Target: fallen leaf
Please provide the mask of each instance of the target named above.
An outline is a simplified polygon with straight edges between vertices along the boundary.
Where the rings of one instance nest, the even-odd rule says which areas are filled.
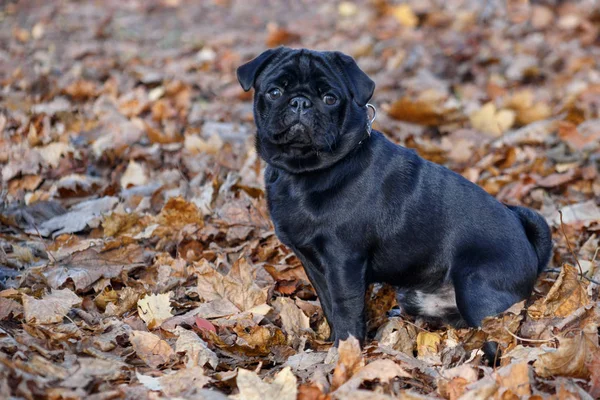
[[[23,313],[23,306],[17,302],[11,299],[0,297],[0,320],[3,320],[7,318],[11,315],[15,318],[19,315]]]
[[[31,229],[26,232],[33,234],[40,234],[43,236],[49,236],[51,235],[55,237],[61,234],[79,232],[88,228],[100,226],[100,218],[104,213],[108,213],[119,202],[116,197],[107,196],[99,199],[84,201],[74,206],[66,213],[52,218],[44,222],[36,229]]]
[[[244,259],[239,259],[232,267],[228,275],[223,275],[214,268],[204,259],[194,265],[194,272],[198,279],[198,293],[205,301],[209,301],[221,299],[227,299],[237,306],[240,310],[245,311],[249,310],[256,306],[266,303],[267,297],[267,288],[262,289],[257,286],[254,280],[256,275],[249,263]]]
[[[600,221],[600,209],[593,199],[588,201],[563,207],[561,210],[563,215],[562,221],[565,225],[576,223],[587,223],[595,221]],[[557,211],[551,220],[555,226],[560,226],[560,217]]]
[[[589,304],[590,300],[587,294],[587,284],[580,280],[577,268],[568,264],[564,264],[560,274],[545,298],[536,300],[528,309],[528,314],[533,318],[537,319],[545,317],[566,317],[570,315],[579,308]]]
[[[155,391],[160,391],[162,390],[162,386],[159,378],[141,374],[137,371],[136,372],[136,376],[139,382],[143,384],[144,386],[150,390]]]
[[[69,289],[55,290],[51,293],[38,300],[25,294],[22,296],[25,319],[29,324],[48,324],[61,322],[74,305],[81,303],[81,299]]]
[[[514,313],[506,312],[494,317],[488,317],[483,320],[482,325],[482,330],[488,334],[488,340],[499,343],[504,348],[508,347],[514,340],[514,335],[519,329],[522,318],[522,316],[513,314]]]
[[[269,47],[274,47],[291,43],[296,41],[300,39],[300,36],[297,34],[277,25],[278,24],[269,23],[267,26],[268,35],[266,41],[266,45]]]
[[[170,299],[172,292],[165,293],[156,295],[152,294],[146,296],[137,301],[138,314],[148,327],[148,329],[153,329],[158,327],[166,320],[172,317]]]
[[[152,368],[158,368],[159,366],[170,362],[175,353],[168,343],[153,333],[135,330],[130,333],[129,339],[134,350],[140,359]]]
[[[145,185],[148,181],[148,177],[145,169],[143,165],[135,161],[131,160],[128,165],[127,168],[121,177],[120,182],[122,188],[125,189],[131,186],[138,186]]]
[[[425,360],[433,356],[437,356],[439,352],[439,347],[441,343],[442,339],[440,335],[434,332],[420,331],[417,336],[417,348],[418,358]]]
[[[393,361],[388,359],[379,359],[361,368],[351,376],[352,377],[348,380],[335,391],[335,394],[344,396],[345,394],[357,390],[362,385],[364,381],[372,381],[377,379],[382,383],[388,383],[393,379],[397,377],[404,378],[412,378],[412,376],[399,365]]]
[[[166,396],[170,396],[172,398],[199,398],[203,399],[208,397],[201,396],[201,389],[213,380],[211,378],[206,376],[202,367],[196,366],[180,370],[172,374],[164,375],[159,379],[161,389]]]
[[[418,18],[415,14],[411,8],[409,4],[401,4],[396,6],[390,7],[390,12],[396,19],[401,25],[412,28],[418,26]]]
[[[478,110],[474,112],[470,115],[470,122],[474,129],[493,136],[499,136],[512,127],[515,121],[515,111],[504,109],[497,110],[493,102],[489,102],[484,105]]]
[[[184,139],[184,148],[193,154],[202,153],[213,154],[217,154],[224,144],[221,138],[217,135],[211,135],[207,140],[203,139],[196,135],[186,135]]]
[[[527,362],[520,362],[507,365],[498,370],[496,374],[496,379],[498,383],[500,399],[511,398],[527,398],[532,394],[531,387],[530,375],[529,371],[530,367]]]
[[[68,279],[72,280],[77,290],[85,289],[100,279],[105,278],[109,279],[117,277],[124,271],[129,271],[135,268],[145,265],[150,254],[145,252],[143,248],[136,245],[132,244],[114,249],[103,250],[100,246],[92,247],[82,251],[78,251],[58,261],[58,265],[54,265],[44,272],[44,274],[51,288],[58,288],[64,284]]]
[[[290,367],[286,367],[277,373],[271,383],[261,380],[255,372],[243,369],[239,369],[236,381],[239,390],[239,394],[229,397],[240,400],[296,400],[297,394],[297,380],[291,371]]]
[[[232,303],[226,299],[216,299],[216,300],[201,304],[194,309],[184,314],[175,316],[163,322],[160,328],[171,331],[177,326],[181,324],[193,325],[195,323],[198,316],[204,318],[210,319],[228,316],[239,313],[241,311]]]
[[[216,369],[219,363],[218,357],[213,351],[209,349],[205,341],[200,338],[197,334],[192,331],[187,330],[181,327],[177,327],[175,330],[175,334],[179,336],[175,344],[175,351],[178,353],[185,352],[187,359],[186,364],[186,368],[192,368],[197,366],[202,367],[207,363],[214,369]]]
[[[584,379],[590,379],[590,371],[587,366],[591,364],[593,359],[600,350],[598,344],[597,326],[592,325],[588,325],[580,332],[576,333],[574,337],[559,337],[559,345],[557,349],[546,348],[546,353],[540,355],[533,365],[537,374],[542,377],[561,376],[566,376]]]
[[[402,318],[390,318],[387,322],[378,329],[375,339],[382,345],[391,347],[395,350],[400,351],[408,355],[412,356],[417,344],[417,330],[414,325],[407,323]]]
[[[124,371],[127,365],[117,360],[105,360],[87,357],[78,357],[68,372],[68,375],[58,386],[70,388],[84,388],[93,381],[101,381],[108,382],[123,379],[126,375]]]
[[[275,300],[272,304],[279,314],[281,318],[283,327],[288,336],[288,343],[292,343],[293,339],[304,335],[305,333],[310,331],[310,326],[309,319],[291,298],[281,297]]]
[[[204,224],[204,220],[202,215],[195,204],[187,201],[181,197],[175,197],[169,199],[162,209],[160,213],[157,217],[157,221],[160,226],[154,230],[154,236],[170,236],[175,234],[187,225],[193,225],[199,230]]]
[[[339,341],[338,352],[339,358],[333,374],[331,387],[332,391],[340,387],[346,382],[365,365],[365,361],[362,355],[360,344],[356,338],[351,335],[348,339]]]
[[[562,120],[559,125],[559,137],[564,141],[572,148],[578,151],[591,150],[598,148],[600,141],[600,127],[599,129],[600,119],[593,120],[588,120],[576,126],[576,125]]]

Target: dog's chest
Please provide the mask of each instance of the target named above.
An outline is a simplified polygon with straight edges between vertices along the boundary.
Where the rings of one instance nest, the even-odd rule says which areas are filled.
[[[286,245],[294,247],[307,244],[313,239],[323,235],[327,236],[336,230],[341,224],[349,224],[347,216],[356,205],[349,202],[349,196],[345,195],[345,191],[349,189],[350,183],[344,187],[337,186],[331,189],[318,190],[305,182],[299,182],[292,177],[278,175],[275,171],[267,169],[265,173],[266,182],[268,207],[278,236]],[[354,225],[361,223],[357,220],[349,222]],[[344,199],[349,203],[344,205]]]

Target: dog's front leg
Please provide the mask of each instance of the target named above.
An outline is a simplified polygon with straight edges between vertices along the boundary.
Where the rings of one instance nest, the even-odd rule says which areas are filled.
[[[364,258],[355,256],[349,257],[340,257],[337,253],[338,258],[330,263],[326,268],[326,277],[330,289],[331,303],[331,316],[330,325],[332,325],[335,333],[335,344],[337,345],[339,341],[347,339],[349,335],[355,336],[361,343],[365,338],[366,334],[365,307],[365,296],[367,287],[366,276],[366,262]]]
[[[325,317],[330,327],[330,340],[335,340],[334,326],[332,324],[332,307],[331,294],[327,284],[327,280],[322,267],[312,262],[300,252],[294,249],[295,253],[302,263],[305,271],[312,285],[316,291],[322,309]]]

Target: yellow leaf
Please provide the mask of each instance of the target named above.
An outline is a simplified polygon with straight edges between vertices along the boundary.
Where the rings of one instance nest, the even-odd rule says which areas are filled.
[[[417,346],[418,358],[422,359],[431,356],[438,355],[438,347],[442,340],[441,336],[439,334],[431,332],[422,331],[417,334]]]
[[[477,111],[473,112],[470,116],[470,120],[473,128],[482,132],[495,136],[499,136],[513,126],[516,117],[514,111],[506,109],[497,110],[495,106],[491,101],[482,107]]]
[[[170,302],[171,291],[167,293],[155,295],[151,294],[137,301],[137,307],[139,316],[145,322],[149,329],[153,329],[159,326],[164,321],[172,317]]]
[[[408,27],[416,27],[419,21],[418,18],[408,4],[401,4],[397,6],[391,8],[391,13],[398,21],[402,25]]]

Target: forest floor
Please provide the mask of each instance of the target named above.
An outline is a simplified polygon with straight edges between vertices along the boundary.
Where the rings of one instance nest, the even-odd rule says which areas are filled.
[[[600,229],[600,6],[593,0],[570,1],[382,0],[337,2],[253,0],[1,1],[0,8],[0,398],[51,399],[297,399],[542,399],[600,398],[598,233]],[[329,329],[315,294],[297,258],[276,239],[265,204],[262,176],[264,165],[253,150],[252,94],[241,91],[234,69],[267,48],[280,45],[342,51],[353,56],[378,85],[372,102],[380,110],[375,126],[393,140],[467,177],[503,202],[528,206],[541,212],[552,226],[555,249],[549,270],[540,276],[532,298],[487,321],[481,330],[432,327],[408,316],[389,318],[387,312],[394,304],[393,288],[375,286],[369,296],[369,340],[363,348],[351,339],[335,350],[327,340]],[[484,366],[479,348],[486,338],[498,341],[503,352],[499,367]]]

